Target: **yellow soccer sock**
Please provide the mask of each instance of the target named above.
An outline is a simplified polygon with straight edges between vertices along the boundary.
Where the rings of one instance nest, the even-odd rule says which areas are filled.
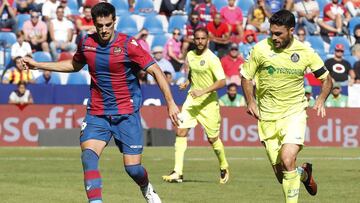
[[[215,141],[212,145],[214,151],[219,161],[220,167],[221,169],[225,169],[228,168],[228,163],[226,159],[224,148],[224,146],[221,140],[219,139],[216,140],[218,141]]]
[[[297,171],[298,170],[295,170],[291,171],[283,171],[284,177],[283,175],[283,180],[282,185],[285,198],[286,199],[286,203],[297,203],[298,201],[299,192],[300,184],[300,176]]]
[[[187,146],[187,137],[182,137],[176,136],[175,147],[175,162],[174,171],[179,174],[182,175],[183,171],[183,168],[184,156]]]

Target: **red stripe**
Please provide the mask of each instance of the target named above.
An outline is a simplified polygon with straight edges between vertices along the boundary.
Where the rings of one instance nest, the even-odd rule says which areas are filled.
[[[138,185],[141,187],[146,186],[149,182],[148,178],[148,174],[145,168],[144,169],[144,174],[145,172],[144,176],[141,181],[139,181]]]
[[[101,191],[102,193],[101,188],[95,188],[95,189],[88,191],[87,192],[87,196],[89,200],[96,198],[102,199],[101,198],[102,196]]]
[[[98,170],[88,170],[90,171],[86,171],[84,174],[85,180],[94,179],[96,179],[101,178],[100,173]]]
[[[119,114],[128,114],[133,113],[133,106],[131,102],[131,96],[130,92],[128,88],[127,80],[125,71],[126,67],[124,65],[125,50],[124,49],[125,46],[119,47],[121,41],[126,42],[128,40],[120,39],[125,37],[117,35],[115,41],[110,49],[109,58],[109,66],[110,76],[112,87],[113,92],[115,96]],[[114,48],[119,48],[123,50],[114,52]]]

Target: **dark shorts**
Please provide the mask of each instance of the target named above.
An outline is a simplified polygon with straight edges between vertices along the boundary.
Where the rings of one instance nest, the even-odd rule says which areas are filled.
[[[101,140],[107,143],[109,142],[112,136],[114,136],[115,143],[119,148],[122,153],[127,154],[141,154],[143,150],[143,129],[141,123],[141,119],[139,111],[132,114],[117,115],[108,116],[104,115],[99,116],[87,114],[84,120],[81,128],[80,143],[92,139]]]

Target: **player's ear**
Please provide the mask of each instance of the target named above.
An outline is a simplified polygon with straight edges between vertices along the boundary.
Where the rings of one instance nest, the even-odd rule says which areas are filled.
[[[294,34],[295,28],[293,27],[292,26],[289,30],[290,33]]]

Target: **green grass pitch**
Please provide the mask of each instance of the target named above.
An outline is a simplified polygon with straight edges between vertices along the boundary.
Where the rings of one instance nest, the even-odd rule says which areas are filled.
[[[165,203],[196,202],[284,202],[281,186],[277,182],[267,159],[263,148],[259,147],[255,148],[227,147],[226,151],[230,167],[230,179],[227,185],[219,185],[219,172],[217,160],[211,147],[189,147],[186,153],[184,173],[185,182],[179,184],[162,182],[161,176],[169,173],[173,167],[173,147],[148,147],[144,150],[143,163],[148,171],[150,179],[156,190]],[[0,203],[79,203],[86,202],[86,197],[83,187],[82,167],[80,160],[80,148],[10,148],[2,147],[0,151]],[[308,194],[302,185],[301,188],[299,202],[360,202],[360,148],[315,148],[307,147],[300,153],[298,164],[308,160],[313,163],[315,177],[318,183],[318,195],[314,197]],[[123,170],[122,156],[115,147],[108,147],[101,156],[100,167],[103,179],[103,198],[105,203],[134,202],[145,202],[138,188]]]

